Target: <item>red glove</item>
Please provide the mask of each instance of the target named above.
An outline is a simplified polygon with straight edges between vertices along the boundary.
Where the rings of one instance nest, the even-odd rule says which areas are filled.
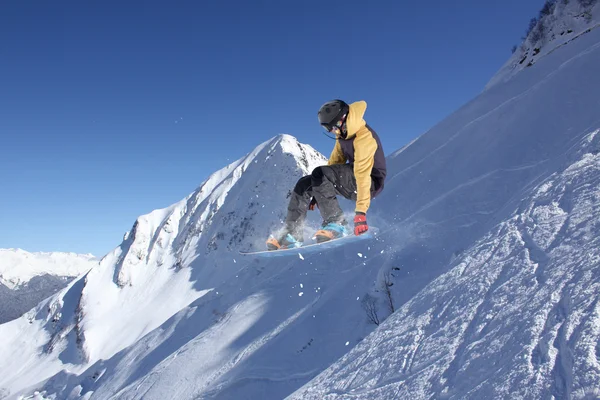
[[[366,218],[366,214],[361,212],[356,212],[356,214],[354,220],[354,232],[355,236],[361,235],[362,234],[368,231],[368,226]]]
[[[315,209],[315,205],[318,209],[318,205],[316,199],[313,197],[309,205],[309,210],[312,211]]]

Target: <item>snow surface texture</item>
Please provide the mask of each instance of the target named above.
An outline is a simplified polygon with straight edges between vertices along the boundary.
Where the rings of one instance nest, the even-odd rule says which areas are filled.
[[[237,249],[259,248],[270,231],[281,223],[294,181],[324,160],[288,136],[275,138],[232,166],[230,172],[221,170],[193,195],[170,208],[140,218],[128,238],[92,272],[26,316],[0,327],[0,380],[0,392],[9,398],[34,395],[60,399],[214,399],[280,399],[285,397],[322,399],[387,398],[523,398],[527,399],[594,398],[600,385],[598,247],[600,211],[600,73],[600,30],[596,29],[562,46],[504,82],[497,83],[409,145],[388,157],[389,178],[381,196],[373,201],[368,219],[381,229],[377,239],[300,257],[251,260],[236,256]]]
[[[482,399],[502,398],[557,399],[583,398],[600,393],[600,328],[600,154],[600,138],[597,130],[580,141],[569,153],[575,158],[568,167],[552,175],[534,189],[510,218],[498,225],[454,261],[450,270],[429,284],[351,352],[292,397],[300,399],[394,399],[437,398]]]
[[[17,318],[34,307],[41,301],[62,289],[74,278],[86,272],[99,262],[91,255],[79,255],[71,253],[31,253],[18,249],[0,249],[0,324]]]

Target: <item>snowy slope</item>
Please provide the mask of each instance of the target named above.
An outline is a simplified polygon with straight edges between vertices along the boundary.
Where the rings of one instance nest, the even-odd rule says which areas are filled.
[[[0,357],[1,361],[0,387],[6,393],[54,374],[64,368],[74,371],[83,370],[91,363],[101,358],[109,358],[157,327],[179,310],[224,282],[236,273],[238,266],[229,254],[232,248],[250,247],[259,239],[263,245],[268,233],[282,217],[282,210],[272,206],[285,203],[288,192],[272,192],[273,184],[283,183],[291,188],[297,179],[325,161],[314,149],[299,143],[289,135],[281,135],[262,144],[243,158],[215,173],[192,194],[180,202],[139,218],[120,246],[103,258],[99,265],[58,294],[44,302],[23,318],[0,326]]]
[[[154,399],[177,398],[264,399],[297,398],[581,398],[600,386],[598,360],[598,275],[600,110],[600,30],[594,30],[553,51],[506,81],[497,83],[419,138],[388,158],[389,178],[382,196],[373,201],[368,220],[381,229],[378,239],[298,258],[259,260],[237,256],[238,249],[260,244],[285,211],[287,193],[303,169],[285,173],[259,193],[252,191],[272,161],[279,168],[286,152],[269,142],[235,165],[241,185],[233,184],[235,172],[220,171],[214,181],[173,207],[140,218],[128,238],[90,274],[55,299],[64,313],[46,313],[45,303],[27,318],[0,326],[0,360],[18,360],[0,366],[0,391],[10,398],[39,392],[60,399]],[[74,326],[55,335],[54,350],[45,353],[53,317],[60,326]],[[371,298],[381,326],[372,325],[363,307]],[[164,302],[174,302],[159,317],[153,315]],[[80,346],[88,361],[70,357]],[[275,138],[297,148],[292,137]],[[298,153],[294,151],[289,161],[300,165]]]
[[[537,185],[510,218],[497,225],[452,263],[449,271],[430,283],[382,325],[379,329],[333,366],[291,397],[300,399],[449,398],[471,399],[494,398],[559,399],[580,398],[598,398],[600,392],[600,240],[600,130],[596,130],[577,141],[568,153],[572,158],[569,165]]]
[[[17,318],[27,311],[36,306],[39,302],[64,288],[74,278],[86,272],[99,262],[91,255],[79,255],[71,253],[30,253],[20,249],[0,249],[0,324]]]
[[[556,399],[600,398],[599,340],[600,260],[599,242],[600,228],[600,73],[600,30],[596,29],[561,47],[505,82],[496,84],[389,160],[393,176],[382,199],[397,222],[418,224],[427,238],[415,253],[398,252],[394,257],[395,274],[394,297],[405,304],[361,344],[289,398],[315,399],[432,398],[472,399],[491,398]]]

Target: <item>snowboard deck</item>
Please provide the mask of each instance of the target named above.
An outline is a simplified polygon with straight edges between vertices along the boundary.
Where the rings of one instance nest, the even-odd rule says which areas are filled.
[[[266,250],[245,252],[241,251],[239,253],[246,256],[254,256],[267,258],[274,257],[280,257],[294,255],[310,254],[334,248],[348,244],[360,241],[374,238],[377,235],[378,229],[370,226],[368,231],[362,235],[356,236],[352,234],[347,236],[319,243],[315,242],[311,242],[301,247],[281,250],[271,250],[273,251]]]

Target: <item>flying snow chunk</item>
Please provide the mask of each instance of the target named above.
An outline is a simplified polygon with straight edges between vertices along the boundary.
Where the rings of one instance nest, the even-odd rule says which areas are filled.
[[[298,293],[299,297],[303,296],[304,293],[303,292],[299,292],[299,295]]]
[[[299,258],[302,260],[304,260],[304,258],[301,253],[298,253]]]
[[[363,256],[363,254],[361,253],[357,253],[357,254],[361,259]]]

